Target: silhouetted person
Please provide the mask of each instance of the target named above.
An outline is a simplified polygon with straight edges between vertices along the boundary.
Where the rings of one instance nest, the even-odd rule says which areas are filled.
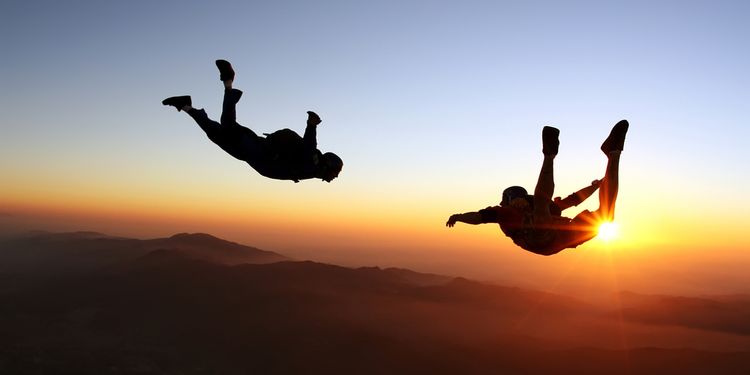
[[[304,179],[319,178],[329,183],[338,176],[343,166],[342,160],[333,153],[321,153],[317,148],[316,130],[322,119],[314,112],[308,111],[308,117],[304,136],[300,137],[297,133],[289,129],[283,129],[262,137],[236,122],[236,105],[243,92],[232,87],[235,73],[230,63],[224,60],[217,60],[216,64],[220,72],[220,79],[225,86],[222,112],[220,123],[209,119],[204,110],[192,108],[191,96],[178,96],[165,99],[162,103],[174,107],[179,111],[184,111],[193,118],[206,133],[208,138],[233,157],[245,161],[261,175],[274,179],[299,181]]]
[[[601,147],[608,159],[605,175],[601,181],[595,180],[592,184],[565,198],[552,200],[554,188],[553,161],[558,152],[559,140],[559,129],[545,126],[542,131],[544,160],[533,196],[527,194],[526,190],[519,186],[512,186],[503,191],[502,200],[499,206],[492,206],[478,211],[451,215],[446,224],[450,228],[457,222],[472,224],[497,223],[505,235],[511,238],[515,244],[526,250],[543,255],[555,254],[566,248],[573,248],[595,237],[600,224],[614,219],[615,204],[618,191],[618,179],[619,161],[625,138],[629,125],[625,119],[615,125],[610,134]],[[572,219],[561,216],[562,210],[577,205],[587,198],[599,188],[599,208],[593,212],[585,210]]]

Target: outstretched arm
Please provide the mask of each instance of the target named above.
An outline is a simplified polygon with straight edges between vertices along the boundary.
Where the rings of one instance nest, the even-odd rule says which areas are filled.
[[[474,225],[483,223],[482,216],[479,212],[469,212],[456,214],[451,215],[446,223],[446,227],[453,227],[456,222],[463,222],[468,224],[472,224]]]
[[[564,210],[571,207],[576,206],[584,201],[594,193],[599,187],[601,180],[593,180],[590,186],[585,187],[563,199],[556,197],[554,201],[560,209],[560,210]]]

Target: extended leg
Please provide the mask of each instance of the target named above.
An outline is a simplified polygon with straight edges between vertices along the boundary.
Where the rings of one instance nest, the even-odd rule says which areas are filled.
[[[559,134],[559,130],[552,127],[545,126],[542,133],[544,158],[542,166],[534,192],[534,214],[535,222],[542,223],[546,222],[551,218],[551,214],[549,210],[549,203],[551,202],[554,191],[554,174],[553,165],[554,159],[558,151],[559,142],[558,138]]]
[[[171,97],[164,100],[162,104],[172,106],[190,115],[206,134],[210,140],[232,156],[238,159],[250,162],[262,158],[264,149],[260,138],[251,130],[236,123],[235,118],[235,105],[242,93],[238,90],[229,89],[225,91],[224,104],[224,110],[222,114],[222,124],[210,119],[204,110],[193,108],[190,96]]]
[[[603,220],[610,221],[614,220],[615,205],[619,186],[619,169],[620,151],[613,151],[608,154],[608,159],[605,176],[600,184],[599,199],[600,204],[597,213]]]
[[[553,167],[554,155],[545,155],[542,166],[534,192],[534,215],[535,219],[545,219],[552,215],[549,210],[549,202],[551,201],[554,190],[554,178]]]
[[[209,118],[206,113],[204,109],[196,109],[191,107],[184,110],[192,118],[196,121],[196,122],[212,141],[217,142],[216,139],[220,138],[223,128],[219,123]]]
[[[611,221],[614,219],[615,205],[618,192],[619,182],[619,165],[620,155],[623,149],[625,137],[630,124],[625,120],[621,120],[613,128],[610,134],[601,147],[602,151],[607,155],[608,161],[605,176],[601,182],[599,196],[600,206],[596,213],[604,220]]]
[[[191,116],[206,134],[212,137],[222,130],[219,123],[209,119],[205,111],[201,109],[199,110],[192,107],[191,96],[177,96],[168,98],[162,101],[162,104],[175,107],[178,111],[182,111]]]

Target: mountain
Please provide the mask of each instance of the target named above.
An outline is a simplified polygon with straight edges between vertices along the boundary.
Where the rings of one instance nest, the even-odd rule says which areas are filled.
[[[396,373],[541,374],[556,373],[613,374],[745,374],[750,372],[750,338],[741,332],[729,332],[718,327],[697,329],[679,324],[680,316],[646,323],[613,313],[610,307],[597,306],[567,296],[398,269],[352,268],[306,261],[227,264],[224,256],[199,256],[220,245],[233,257],[237,245],[206,235],[180,235],[158,240],[117,239],[89,233],[59,236],[47,233],[37,240],[35,259],[42,262],[49,256],[62,263],[81,264],[80,256],[98,256],[109,261],[37,278],[39,268],[27,267],[24,271],[0,272],[0,373],[25,374],[70,373],[83,374],[129,373],[148,374],[347,373],[370,374]],[[4,246],[0,248],[0,257],[19,252]],[[84,246],[77,252],[72,243]]]
[[[259,249],[220,239],[211,235],[202,233],[180,233],[169,238],[149,240],[145,241],[148,248],[174,249],[180,250],[190,257],[228,265],[235,265],[245,263],[261,264],[279,262],[291,259],[276,253]]]
[[[266,251],[217,238],[208,234],[198,233],[191,234],[185,233],[177,234],[172,237],[144,240],[115,237],[93,232],[56,233],[34,232],[28,235],[0,242],[0,272],[11,273],[41,273],[52,274],[76,272],[99,268],[133,260],[156,250],[169,250],[179,252],[188,257],[228,265],[247,263],[271,263],[290,259],[274,252]]]

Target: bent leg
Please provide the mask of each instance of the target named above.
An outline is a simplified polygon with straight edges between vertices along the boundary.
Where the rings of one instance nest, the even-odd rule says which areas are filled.
[[[317,125],[312,125],[308,123],[305,130],[302,143],[303,147],[303,154],[307,155],[313,153],[317,148]]]
[[[317,127],[321,122],[320,117],[314,112],[308,110],[308,118],[306,123],[306,127],[303,138],[303,153],[312,155],[317,149]]]
[[[242,91],[235,89],[231,88],[227,88],[224,92],[223,102],[222,107],[222,112],[220,120],[221,124],[225,126],[232,126],[237,125],[236,120],[236,105],[240,99],[242,95]]]
[[[223,125],[209,118],[204,110],[191,108],[187,112],[196,122],[207,135],[210,140],[236,159],[251,162],[261,158],[264,150],[261,139],[251,130],[235,123],[231,126]]]
[[[237,89],[231,88],[231,80],[228,80],[224,83],[227,87],[224,92],[223,102],[222,106],[221,125],[224,135],[221,140],[222,144],[215,141],[223,149],[236,158],[250,163],[254,163],[262,158],[265,148],[262,139],[252,130],[237,123],[236,118],[236,105],[239,101],[243,93]]]

